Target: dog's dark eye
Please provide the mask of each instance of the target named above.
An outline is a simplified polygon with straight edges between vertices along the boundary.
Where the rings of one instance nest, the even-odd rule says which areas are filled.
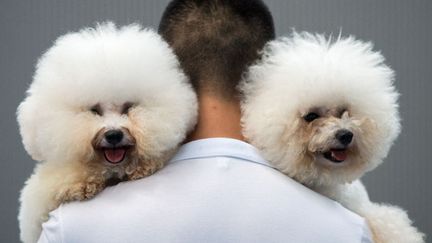
[[[134,103],[130,102],[126,102],[123,106],[122,109],[121,114],[128,114],[129,110],[134,106]]]
[[[308,122],[310,122],[320,117],[319,116],[318,114],[314,112],[311,112],[309,113],[303,117],[304,120]]]
[[[96,115],[101,116],[102,116],[102,110],[99,104],[95,104],[97,105],[92,106],[90,109],[91,112]]]

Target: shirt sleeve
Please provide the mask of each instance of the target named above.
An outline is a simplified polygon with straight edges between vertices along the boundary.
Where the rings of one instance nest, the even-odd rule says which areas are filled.
[[[53,211],[49,214],[49,220],[42,224],[42,230],[38,243],[62,243],[63,241],[62,233],[61,210],[61,207]]]

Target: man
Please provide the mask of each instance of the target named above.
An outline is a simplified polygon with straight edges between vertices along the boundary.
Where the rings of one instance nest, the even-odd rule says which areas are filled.
[[[368,227],[363,219],[345,209],[338,204],[311,191],[274,169],[262,158],[254,147],[242,141],[239,99],[236,88],[246,67],[258,58],[258,52],[267,41],[275,38],[272,17],[264,4],[259,0],[174,0],[168,6],[162,18],[159,31],[174,49],[185,71],[190,78],[199,98],[199,121],[195,130],[188,138],[190,142],[185,144],[164,169],[145,179],[120,184],[105,190],[92,200],[85,202],[75,202],[62,206],[53,212],[48,222],[44,224],[40,242],[225,242],[371,242]]]

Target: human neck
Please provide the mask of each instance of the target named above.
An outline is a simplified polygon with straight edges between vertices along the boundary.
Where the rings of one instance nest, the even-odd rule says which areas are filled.
[[[199,106],[198,122],[196,128],[188,137],[187,141],[191,141],[200,139],[220,137],[232,138],[244,141],[244,138],[241,132],[241,127],[240,123],[241,115],[240,104],[238,100],[227,101],[214,95],[208,94],[200,94],[198,98]]]

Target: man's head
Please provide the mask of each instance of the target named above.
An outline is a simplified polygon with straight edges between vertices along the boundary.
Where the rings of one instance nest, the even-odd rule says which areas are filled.
[[[228,100],[234,99],[237,95],[236,87],[248,65],[254,62],[258,57],[258,51],[270,40],[275,38],[272,16],[262,0],[173,0],[166,9],[162,17],[158,31],[173,48],[179,59],[182,66],[199,95],[204,93]]]

